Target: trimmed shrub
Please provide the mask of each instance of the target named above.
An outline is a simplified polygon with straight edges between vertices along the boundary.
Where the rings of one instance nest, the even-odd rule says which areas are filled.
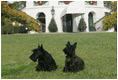
[[[27,30],[26,30],[24,26],[20,26],[20,33],[27,33],[29,31]]]
[[[1,29],[1,34],[13,34],[14,33],[13,26],[2,26]]]
[[[4,26],[1,26],[1,34],[6,34],[6,30],[5,32]]]
[[[48,28],[50,32],[57,32],[58,30],[56,23],[54,19],[55,18],[52,18]]]
[[[117,33],[117,24],[115,24],[114,29]]]
[[[16,26],[14,26],[13,31],[14,29],[14,33],[20,33],[20,27]]]
[[[80,21],[78,26],[78,30],[82,32],[87,28],[86,24],[83,17],[80,19]]]
[[[1,26],[1,34],[8,34],[21,33],[27,33],[29,31],[27,30],[26,30],[24,26],[18,27],[20,26]]]

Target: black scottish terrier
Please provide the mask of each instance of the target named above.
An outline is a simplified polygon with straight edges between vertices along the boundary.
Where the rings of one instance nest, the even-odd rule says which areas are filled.
[[[76,42],[72,45],[71,46],[69,41],[68,41],[65,48],[63,50],[66,55],[65,68],[64,66],[63,72],[71,72],[75,73],[79,71],[84,69],[85,65],[83,60],[79,57],[75,55],[75,51],[77,44],[77,42]]]
[[[57,65],[56,65],[55,61],[51,55],[52,54],[49,54],[45,49],[44,51],[43,45],[39,46],[41,45],[38,45],[38,48],[37,48],[33,50],[32,49],[33,53],[30,57],[31,60],[35,62],[36,62],[38,58],[38,64],[36,68],[36,71],[49,71],[56,70],[57,69]]]

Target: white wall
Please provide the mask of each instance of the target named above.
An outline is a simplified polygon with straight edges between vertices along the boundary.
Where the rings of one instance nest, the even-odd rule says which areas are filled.
[[[73,14],[73,32],[79,32],[78,27],[81,17],[79,14]]]
[[[86,31],[89,32],[89,28],[88,19],[88,15],[91,11],[93,14],[93,21],[94,23],[104,16],[105,15],[104,8],[102,7],[91,7],[93,6],[89,7],[86,6],[85,10],[86,8],[85,12],[86,10],[86,12],[84,16],[85,17],[85,21],[87,25],[87,27]]]
[[[68,6],[70,7],[68,8],[72,8],[68,5],[62,5],[58,5],[58,1],[49,1],[49,4],[44,6],[34,6],[33,1],[27,1],[26,5],[26,9],[25,7],[22,11],[26,12],[27,14],[36,19],[37,18],[37,14],[40,12],[43,12],[46,16],[46,32],[49,32],[48,27],[49,24],[52,17],[51,12],[52,6],[54,6],[55,13],[54,17],[57,24],[58,30],[58,32],[63,32],[63,29],[61,17],[68,12],[72,12],[70,11],[67,10],[72,10],[67,8],[69,7]],[[83,8],[80,6],[76,8],[77,10],[77,11],[81,10],[82,11],[81,9],[85,9],[83,10],[85,12],[83,16],[87,26],[86,31],[87,32],[89,32],[88,21],[88,15],[90,12],[94,12],[95,13],[94,18],[94,22],[95,22],[101,18],[105,15],[105,11],[109,11],[105,9],[103,5],[103,1],[98,1],[98,5],[97,6],[93,5],[88,5],[82,4],[86,7]],[[79,21],[81,18],[82,17],[78,15],[82,14],[80,12],[75,12],[71,14],[73,15],[73,32],[79,32],[77,28],[78,28]],[[75,6],[75,3],[77,2],[73,2],[69,5],[73,6]]]

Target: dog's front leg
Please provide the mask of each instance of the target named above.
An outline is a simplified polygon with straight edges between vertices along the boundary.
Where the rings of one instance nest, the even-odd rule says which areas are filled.
[[[66,63],[65,66],[63,70],[63,72],[68,72],[68,67]]]
[[[38,64],[36,68],[36,72],[37,70],[39,72],[41,69],[40,65]]]
[[[63,72],[67,72],[68,70],[67,71],[66,67],[64,67]]]
[[[66,57],[65,66],[63,70],[63,72],[69,72],[70,64],[69,66],[71,59],[71,58],[67,56]]]
[[[66,72],[65,66],[63,69],[63,72]]]

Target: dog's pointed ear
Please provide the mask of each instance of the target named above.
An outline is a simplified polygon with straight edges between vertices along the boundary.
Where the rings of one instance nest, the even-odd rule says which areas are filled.
[[[66,46],[70,46],[70,42],[68,41],[66,45]]]
[[[76,41],[73,45],[73,48],[76,48],[77,47],[77,43]]]
[[[41,48],[43,51],[43,45],[41,43]]]

